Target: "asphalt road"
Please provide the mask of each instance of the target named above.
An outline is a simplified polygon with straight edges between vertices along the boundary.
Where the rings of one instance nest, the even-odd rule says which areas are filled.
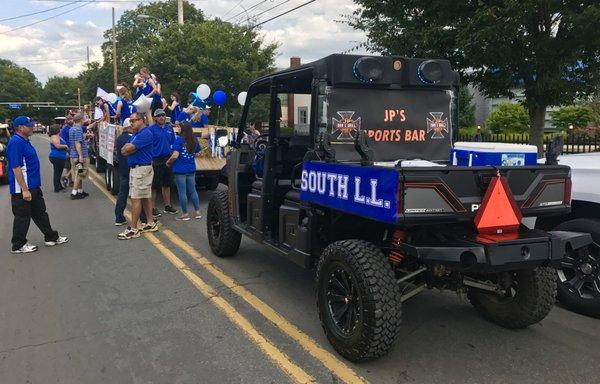
[[[318,321],[313,290],[313,275],[263,247],[244,239],[239,253],[231,259],[218,259],[211,254],[205,235],[205,221],[176,222],[172,216],[163,217],[161,232],[129,241],[117,241],[111,199],[91,182],[86,189],[92,194],[86,200],[70,201],[67,194],[52,193],[50,164],[46,161],[48,143],[41,135],[32,138],[42,159],[45,196],[53,226],[72,240],[67,245],[44,248],[42,234],[31,224],[30,241],[41,246],[38,252],[26,255],[9,254],[12,219],[8,186],[0,186],[0,302],[0,384],[25,383],[272,383],[305,382],[333,383],[364,380],[373,383],[598,383],[600,375],[600,320],[572,313],[558,305],[543,322],[522,331],[505,330],[480,318],[466,300],[451,293],[428,291],[405,303],[402,333],[392,353],[376,362],[358,365],[343,360],[328,344]],[[200,196],[204,211],[210,193],[202,192]]]

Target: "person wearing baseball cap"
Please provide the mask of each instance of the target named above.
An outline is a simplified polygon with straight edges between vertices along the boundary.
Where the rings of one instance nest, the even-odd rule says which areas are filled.
[[[175,140],[175,135],[172,126],[166,123],[166,114],[164,110],[159,108],[155,110],[153,115],[156,122],[149,127],[153,136],[153,148],[152,152],[153,158],[152,162],[154,173],[152,184],[152,189],[153,195],[152,199],[153,205],[153,215],[159,218],[162,214],[154,205],[156,201],[156,196],[160,190],[163,200],[165,213],[175,214],[179,211],[171,206],[171,186],[174,180],[172,170],[166,166],[166,162],[171,156],[171,146]]]
[[[53,246],[67,242],[68,238],[58,234],[51,226],[41,188],[40,162],[36,151],[29,139],[33,134],[34,123],[29,117],[19,116],[13,120],[13,128],[15,133],[8,143],[7,153],[9,173],[8,171],[12,210],[14,217],[12,243],[12,253],[28,253],[37,251],[38,247],[28,242],[26,237],[32,219],[44,235],[46,246]]]

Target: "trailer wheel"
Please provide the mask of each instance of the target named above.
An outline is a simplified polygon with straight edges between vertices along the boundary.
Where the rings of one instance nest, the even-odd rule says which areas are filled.
[[[104,178],[105,180],[105,186],[108,191],[112,191],[113,185],[113,179],[114,181],[113,174],[113,168],[111,165],[107,165]]]
[[[100,157],[96,157],[95,164],[95,168],[97,173],[103,173],[105,172],[107,168],[107,164],[106,160]]]
[[[502,295],[496,293],[470,288],[468,292],[468,299],[475,308],[481,315],[495,323],[504,327],[514,329],[524,328],[528,326],[539,322],[547,316],[554,305],[556,296],[556,284],[554,268],[549,267],[540,267],[530,270],[520,270],[508,272],[498,275],[498,279],[505,281],[506,293]]]
[[[120,187],[120,177],[119,172],[117,167],[112,166],[112,183],[111,194],[114,195],[118,195]]]
[[[555,230],[591,233],[593,241],[588,247],[574,251],[566,255],[560,266],[556,268],[558,297],[561,303],[573,311],[593,317],[600,317],[600,219],[581,218],[565,222],[557,226]]]
[[[207,181],[207,182],[206,186],[207,190],[213,191],[216,190],[219,184],[219,177],[217,176],[211,176]]]
[[[375,359],[388,353],[398,336],[401,322],[401,295],[392,269],[380,249],[373,244],[362,240],[342,240],[330,244],[324,251],[318,263],[316,278],[316,290],[318,311],[322,326],[329,341],[337,352],[349,360],[355,362],[362,362]]]
[[[228,201],[228,195],[226,191],[216,191],[212,196],[209,203],[207,213],[207,233],[210,247],[213,253],[219,257],[228,257],[232,256],[238,251],[241,241],[241,233],[237,232],[233,227],[233,223],[229,214]]]

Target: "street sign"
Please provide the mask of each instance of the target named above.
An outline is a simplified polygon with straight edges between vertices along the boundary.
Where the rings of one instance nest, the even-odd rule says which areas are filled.
[[[9,108],[12,109],[21,109],[22,105],[17,103],[12,103],[14,104],[9,104]]]

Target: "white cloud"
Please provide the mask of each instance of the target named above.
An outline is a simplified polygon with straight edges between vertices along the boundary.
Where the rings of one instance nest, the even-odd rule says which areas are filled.
[[[56,75],[68,75],[73,76],[85,68],[86,46],[90,47],[91,61],[102,61],[100,46],[104,40],[103,32],[110,27],[110,8],[114,6],[117,11],[117,19],[124,9],[133,9],[137,3],[124,2],[122,3],[102,3],[90,4],[60,18],[55,19],[19,30],[17,33],[0,34],[0,57],[15,61],[33,71],[41,82],[45,82],[48,77]],[[338,22],[344,14],[351,14],[356,7],[352,0],[319,0],[289,14],[264,24],[261,28],[261,35],[267,43],[274,42],[279,43],[278,56],[275,63],[279,67],[288,67],[290,56],[300,56],[304,63],[334,53],[340,53],[366,40],[363,32],[354,30],[344,23]],[[280,3],[283,0],[269,0],[246,12],[242,10],[258,3],[258,1],[214,0],[210,2],[196,1],[192,3],[202,9],[208,17],[219,17],[225,20],[241,12],[240,16],[233,21],[251,24],[262,21],[302,4],[304,0],[292,0],[252,20],[246,20],[246,17],[256,15]],[[31,0],[30,4],[32,12],[65,3],[41,2]],[[0,24],[0,32],[8,30],[16,26]],[[23,13],[9,8],[11,14]],[[47,64],[38,60],[48,59]]]

